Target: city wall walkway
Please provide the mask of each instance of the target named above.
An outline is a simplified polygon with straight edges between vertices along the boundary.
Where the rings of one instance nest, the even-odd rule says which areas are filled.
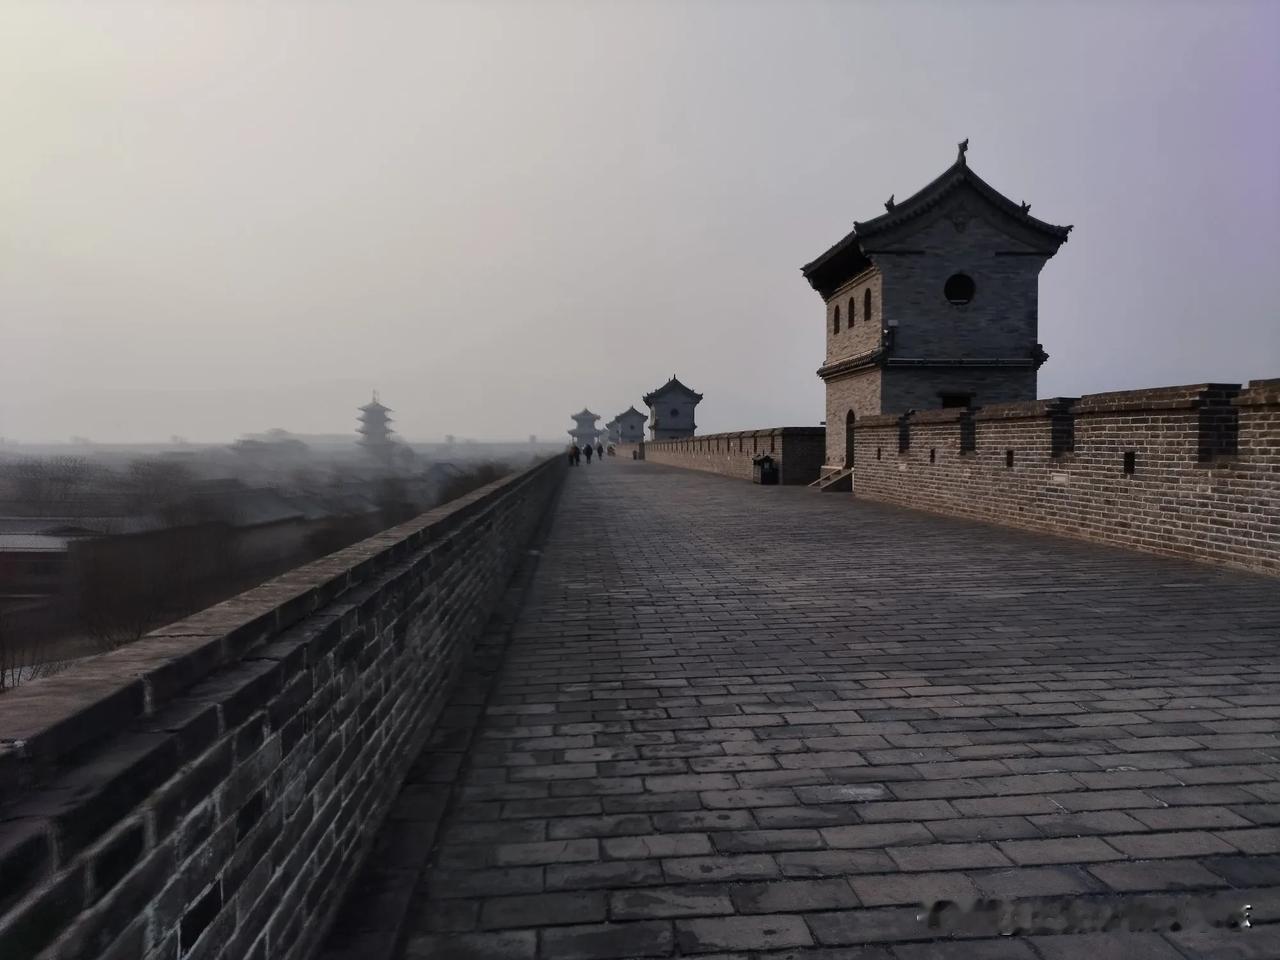
[[[768,487],[650,464],[609,460],[571,470],[493,683],[467,682],[451,714],[475,719],[473,731],[437,735],[397,806],[411,827],[415,784],[454,781],[427,866],[411,895],[403,957],[575,960],[676,956],[866,960],[941,958],[1163,958],[1280,956],[1280,856],[1280,672],[1276,647],[1280,597],[1275,580],[788,488]],[[1023,921],[1099,928],[1101,905],[1124,906],[1142,931],[998,936],[1000,910],[967,912],[978,899],[1024,902]],[[1252,929],[1210,928],[1246,903],[1252,905]],[[942,900],[958,903],[927,918],[920,903]],[[378,856],[404,859],[412,841]]]

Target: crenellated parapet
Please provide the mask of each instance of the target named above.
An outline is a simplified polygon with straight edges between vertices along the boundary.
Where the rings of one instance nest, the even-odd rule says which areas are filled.
[[[945,409],[861,418],[854,426],[854,496],[1169,554],[1280,574],[1280,380],[1264,380],[1246,386],[1213,383],[1115,392],[967,409]]]
[[[779,479],[782,484],[806,484],[817,480],[822,463],[825,446],[825,430],[821,427],[776,427],[753,430],[701,435],[678,439],[646,442],[642,446],[644,459],[652,462],[701,470],[744,479],[752,479],[755,457],[767,454],[779,465]],[[620,450],[624,456],[630,456],[631,447]]]

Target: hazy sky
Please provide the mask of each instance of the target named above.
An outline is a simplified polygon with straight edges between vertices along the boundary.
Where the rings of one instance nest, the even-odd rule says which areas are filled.
[[[560,437],[582,405],[610,417],[674,374],[706,395],[697,418],[703,431],[817,423],[822,417],[823,308],[798,269],[895,195],[907,197],[953,161],[957,141],[969,136],[972,168],[1039,218],[1076,229],[1040,277],[1041,396],[1280,374],[1280,3],[1210,2],[574,2],[462,3],[0,2],[0,435],[21,439],[223,439],[276,426],[307,433],[354,430],[354,410],[377,387],[405,436]]]

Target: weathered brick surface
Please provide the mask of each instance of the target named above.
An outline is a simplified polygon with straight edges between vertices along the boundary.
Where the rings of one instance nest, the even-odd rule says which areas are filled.
[[[779,482],[786,485],[807,484],[817,479],[824,459],[825,430],[821,427],[783,427],[757,430],[703,435],[683,439],[648,442],[642,445],[623,445],[618,448],[620,456],[630,461],[632,451],[643,449],[643,459],[651,462],[699,470],[745,479],[753,479],[754,457],[764,454],[772,456],[778,466]]]
[[[631,460],[571,471],[554,525],[440,830],[434,858],[409,916],[408,956],[616,957],[709,955],[733,960],[1159,956],[1274,956],[1273,925],[1245,932],[1208,929],[1195,915],[1252,903],[1259,924],[1280,920],[1280,660],[1274,644],[1280,596],[1269,578],[802,490],[758,487]],[[920,901],[980,898],[1066,911],[1073,904],[1135,905],[1155,899],[1184,917],[1184,930],[949,939],[921,919]],[[512,845],[536,845],[540,862],[502,869],[487,866]],[[583,838],[598,841],[596,860],[565,862]],[[500,942],[486,925],[518,924],[527,938]],[[529,779],[530,767],[566,774]]]
[[[413,827],[386,859],[374,885],[403,899],[405,862],[416,868],[427,850],[412,845],[444,811],[440,791],[395,796],[426,736],[454,728],[452,711],[478,711],[478,704],[444,707],[462,662],[472,649],[564,476],[566,465],[557,457],[150,635],[138,643],[0,697],[0,735],[7,771],[0,800],[0,957],[17,960],[103,957],[289,960],[310,955],[384,817]],[[596,839],[558,841],[555,850],[538,836],[481,848],[506,879],[536,871],[537,885],[509,883],[494,896],[541,891],[543,863],[595,857]],[[509,899],[487,909],[484,923],[508,927],[527,905]],[[517,943],[519,934],[493,933],[491,943]],[[538,781],[532,795],[544,796],[548,784]],[[480,881],[459,890],[488,892]]]
[[[1231,385],[1207,384],[1085,396],[1077,400],[1039,401],[978,409],[972,412],[927,411],[907,417],[874,417],[859,421],[855,429],[854,496],[1134,548],[1150,552],[1208,560],[1263,572],[1280,573],[1280,381],[1258,381],[1243,390]]]

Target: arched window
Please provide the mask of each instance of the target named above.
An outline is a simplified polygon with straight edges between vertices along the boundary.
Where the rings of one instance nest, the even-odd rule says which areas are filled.
[[[840,308],[838,304],[834,307],[833,320],[833,333],[839,334],[840,330]]]
[[[976,287],[972,278],[965,274],[957,273],[948,278],[944,286],[944,295],[948,302],[954,305],[966,305],[973,299]]]
[[[864,322],[870,322],[872,317],[872,294],[869,288],[864,291],[863,304]]]
[[[854,297],[850,297],[848,304],[847,327],[851,329],[855,322],[856,318],[856,314],[855,307],[856,301]]]

